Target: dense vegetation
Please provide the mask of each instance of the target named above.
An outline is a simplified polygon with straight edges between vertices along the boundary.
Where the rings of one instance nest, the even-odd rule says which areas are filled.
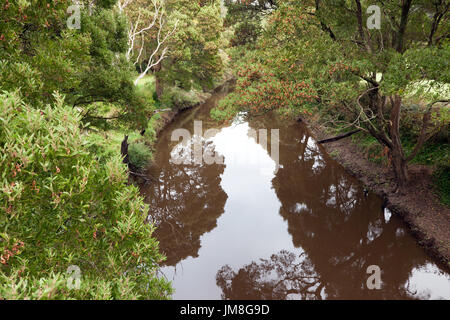
[[[274,110],[287,117],[303,117],[320,124],[331,133],[358,132],[356,140],[377,153],[373,156],[386,162],[394,171],[400,188],[409,182],[408,163],[413,162],[423,163],[439,167],[435,174],[444,200],[448,198],[448,174],[450,167],[449,129],[450,109],[448,105],[450,97],[448,63],[450,56],[448,9],[450,2],[438,0],[369,1],[359,0],[304,0],[300,1],[282,0],[272,1],[262,0],[258,1],[225,1],[228,8],[227,25],[235,31],[230,51],[237,78],[237,89],[212,112],[213,118],[222,119],[231,117],[237,112],[244,111],[251,116]],[[380,10],[379,28],[368,28],[373,19],[372,5],[376,5]]]
[[[0,101],[0,110],[2,114],[0,134],[2,160],[1,165],[2,179],[0,200],[2,204],[0,221],[1,229],[1,277],[0,296],[7,299],[72,298],[92,299],[129,298],[165,298],[171,293],[166,281],[156,279],[155,274],[158,263],[162,260],[156,240],[152,238],[153,227],[145,223],[147,210],[135,186],[126,186],[127,174],[119,156],[111,158],[104,164],[98,163],[90,152],[80,125],[80,116],[75,110],[58,99],[55,105],[51,105],[38,109],[25,103],[15,94],[2,94]],[[71,265],[77,265],[83,273],[80,290],[69,290],[65,270]]]
[[[434,166],[436,184],[444,202],[449,203],[450,148],[449,139],[449,80],[448,64],[450,53],[448,12],[449,2],[445,0],[398,0],[394,1],[338,0],[223,0],[81,0],[79,28],[69,28],[68,19],[77,19],[70,0],[3,0],[0,7],[0,299],[167,299],[172,293],[170,283],[158,276],[158,264],[164,259],[152,234],[154,227],[147,222],[148,209],[135,186],[129,183],[128,169],[120,155],[120,144],[125,135],[129,136],[129,159],[134,167],[143,169],[149,162],[161,111],[191,106],[199,101],[198,93],[211,89],[221,81],[230,62],[237,79],[236,90],[211,112],[215,119],[228,119],[243,111],[252,117],[276,110],[286,118],[306,117],[336,134],[355,130],[353,141],[366,148],[371,157],[392,167],[400,187],[408,183],[408,163],[415,162]],[[382,14],[380,28],[370,29],[366,23],[369,5],[379,5]],[[72,265],[81,271],[80,287],[73,289],[73,274],[66,272]]]
[[[78,18],[70,0],[37,0],[21,1],[5,0],[0,5],[0,174],[0,299],[167,299],[173,290],[167,280],[158,276],[159,263],[165,258],[158,252],[158,242],[151,236],[155,227],[147,222],[148,209],[135,186],[129,183],[127,168],[121,159],[120,144],[125,134],[130,136],[129,156],[135,167],[144,168],[151,157],[149,146],[155,138],[160,109],[169,109],[195,102],[195,92],[212,87],[222,77],[223,63],[220,53],[222,20],[219,1],[192,2],[144,0],[126,1],[115,0],[81,1],[79,28],[69,28],[68,20]],[[72,265],[81,272],[80,288],[72,287],[77,282]]]

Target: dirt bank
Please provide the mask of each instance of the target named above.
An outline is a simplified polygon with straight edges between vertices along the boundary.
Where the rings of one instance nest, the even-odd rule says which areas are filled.
[[[410,184],[402,190],[395,192],[396,188],[393,172],[383,165],[374,163],[368,160],[357,146],[351,142],[350,137],[334,142],[322,144],[326,151],[350,173],[364,183],[366,187],[386,200],[387,208],[404,220],[411,233],[426,250],[431,255],[442,263],[444,268],[450,271],[450,209],[441,203],[435,192],[432,182],[432,170],[425,166],[409,165]],[[323,128],[309,125],[310,129],[318,141],[330,136],[324,133]]]

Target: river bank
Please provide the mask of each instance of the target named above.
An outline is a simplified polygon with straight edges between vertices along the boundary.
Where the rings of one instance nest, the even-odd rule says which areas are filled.
[[[168,124],[172,122],[178,114],[185,111],[203,104],[210,98],[215,91],[219,90],[226,84],[235,80],[234,76],[231,74],[225,74],[221,82],[212,89],[208,91],[204,92],[200,92],[196,93],[197,97],[197,102],[191,105],[185,106],[181,108],[176,108],[171,110],[167,110],[160,113],[160,118],[157,123],[155,127],[156,137],[158,137],[161,131],[166,128]]]
[[[370,190],[385,199],[385,206],[404,221],[410,232],[418,242],[430,255],[441,263],[448,271],[450,267],[450,209],[441,203],[435,191],[432,181],[432,173],[429,167],[417,165],[410,165],[409,169],[411,177],[411,182],[405,189],[396,192],[396,186],[393,173],[385,166],[369,161],[363,153],[349,138],[338,141],[321,145],[330,156],[344,167],[348,172],[359,180]],[[211,91],[203,93],[199,96],[201,102],[186,108],[168,111],[161,114],[161,118],[156,129],[157,135],[172,122],[179,113],[204,103],[211,95],[215,91],[221,88],[225,83],[232,81],[232,77],[227,77],[223,82]],[[317,140],[328,137],[324,128],[305,122]]]
[[[397,191],[393,172],[385,166],[369,161],[360,149],[348,138],[321,145],[325,150],[352,175],[358,179],[369,189],[384,199],[386,207],[398,216],[403,219],[410,232],[431,256],[440,261],[446,269],[450,270],[450,209],[440,202],[432,183],[432,171],[428,166],[409,165],[410,183],[402,190]],[[328,137],[323,127],[306,123],[316,138],[317,141]]]
[[[171,281],[175,290],[174,299],[286,299],[290,298],[329,299],[381,299],[448,298],[448,274],[422,249],[408,232],[403,220],[380,209],[383,200],[372,192],[366,193],[362,184],[349,174],[318,145],[305,125],[281,120],[274,114],[219,124],[211,118],[211,111],[228,93],[228,86],[224,86],[202,105],[180,113],[161,131],[155,144],[152,165],[146,174],[156,182],[140,185],[140,191],[149,207],[149,219],[155,226],[155,236],[166,259],[161,266],[161,273]],[[175,163],[170,160],[175,150],[180,155],[193,149],[195,128],[193,120],[202,121],[202,130],[217,129],[216,134],[202,147],[224,157],[224,163],[209,164]],[[279,169],[275,171],[276,161],[249,133],[251,131],[279,129]],[[377,264],[383,272],[383,290],[368,290],[364,285],[367,279],[366,267]],[[172,140],[172,131],[182,128],[190,133],[190,139],[184,144]]]

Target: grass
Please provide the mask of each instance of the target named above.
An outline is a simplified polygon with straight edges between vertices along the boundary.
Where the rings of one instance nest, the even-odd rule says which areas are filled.
[[[353,143],[355,143],[359,148],[365,152],[368,160],[379,164],[383,163],[386,164],[387,160],[385,156],[382,155],[382,147],[376,139],[370,135],[361,132],[351,137]]]
[[[435,185],[439,195],[442,203],[450,207],[450,167],[442,167],[444,168],[440,168],[434,172],[433,176]]]
[[[130,144],[135,143],[140,143],[142,140],[142,136],[137,132],[130,132],[125,128],[121,128],[109,129],[106,131],[98,130],[91,128],[87,136],[87,140],[90,144],[90,151],[94,152],[97,156],[100,161],[105,161],[112,156],[120,154],[121,144],[123,140],[125,135],[129,135],[128,141]]]
[[[156,100],[154,99],[155,85],[155,77],[153,76],[146,76],[138,81],[137,86],[136,84],[136,89],[139,95],[146,98],[148,100]]]
[[[436,190],[443,204],[450,206],[450,145],[447,141],[436,139],[425,144],[417,155],[410,163],[431,166],[436,168],[433,174],[433,182]],[[359,148],[365,152],[368,160],[380,164],[387,164],[387,156],[382,153],[382,148],[377,140],[368,134],[361,133],[352,136],[352,142],[356,144]],[[409,154],[412,150],[416,141],[408,136],[402,140],[406,154]]]

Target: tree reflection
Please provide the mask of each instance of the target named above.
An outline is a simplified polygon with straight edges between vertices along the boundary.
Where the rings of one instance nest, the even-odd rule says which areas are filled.
[[[293,298],[308,299],[321,299],[321,292],[323,288],[320,277],[314,270],[314,267],[304,254],[296,255],[294,253],[286,251],[281,251],[271,256],[270,259],[261,259],[259,263],[254,262],[241,268],[236,274],[229,265],[222,267],[218,272],[216,278],[217,285],[222,289],[222,298],[229,300],[241,300],[254,299],[277,300]]]
[[[412,294],[406,285],[413,269],[427,263],[428,259],[412,238],[399,231],[404,227],[395,219],[385,221],[380,198],[372,194],[366,196],[361,185],[332,160],[315,143],[306,128],[297,124],[280,129],[280,168],[273,179],[272,184],[281,203],[280,214],[287,222],[294,246],[305,252],[307,258],[294,269],[283,262],[290,260],[293,254],[283,253],[275,255],[269,260],[258,263],[254,262],[242,268],[236,273],[227,267],[222,268],[218,274],[218,283],[221,287],[225,298],[268,298],[285,299],[293,287],[301,298],[321,298],[314,289],[318,287],[323,288],[324,297],[331,299],[359,299],[408,298]],[[379,265],[382,271],[383,290],[367,290],[366,281],[369,276],[366,272],[368,265]],[[279,123],[268,117],[250,120],[251,128],[276,128]],[[314,274],[315,287],[299,280]],[[286,287],[278,282],[286,283],[293,271],[296,285],[290,284]],[[269,277],[274,275],[275,270],[277,276],[273,279]]]
[[[154,162],[153,166],[149,169],[149,173],[156,181],[141,188],[142,193],[150,207],[149,218],[156,226],[155,236],[160,241],[160,250],[167,256],[166,265],[173,265],[190,256],[197,257],[200,246],[200,236],[216,227],[218,217],[224,212],[224,207],[227,197],[220,185],[221,180],[220,176],[226,167],[222,164],[216,164],[208,165],[204,163],[198,164],[193,163],[176,165],[171,162],[171,152],[175,150],[180,153],[186,154],[192,151],[192,144],[197,137],[193,137],[187,145],[183,146],[178,142],[171,141],[171,134],[174,129],[185,128],[193,134],[193,126],[194,120],[203,120],[203,130],[218,125],[211,120],[207,121],[210,109],[220,97],[220,95],[209,101],[201,108],[189,111],[166,128],[158,140]],[[212,145],[203,139],[202,143],[203,149],[210,153],[214,152]]]

